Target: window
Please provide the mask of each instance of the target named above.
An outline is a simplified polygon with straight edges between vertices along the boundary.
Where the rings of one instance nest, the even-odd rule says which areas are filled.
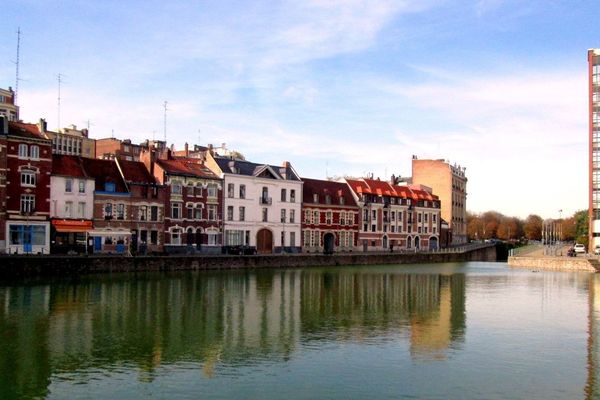
[[[119,220],[123,220],[125,216],[125,205],[121,203],[118,203],[116,209],[117,215],[117,219]]]
[[[290,232],[290,241],[289,245],[290,247],[294,247],[296,246],[295,241],[295,232]]]
[[[112,203],[106,203],[104,206],[104,217],[105,219],[109,219],[112,218]]]
[[[217,185],[215,184],[208,184],[207,191],[207,196],[210,197],[216,198],[217,196]]]
[[[181,229],[179,228],[175,228],[171,233],[171,244],[174,245],[180,245],[181,243]]]
[[[233,206],[228,206],[227,209],[227,219],[228,221],[232,221],[233,220],[234,208]]]
[[[326,214],[326,223],[327,225],[331,225],[332,223],[332,213],[331,211],[327,211]]]
[[[427,223],[428,221],[428,215],[430,214],[426,213],[424,215],[424,222]]]
[[[85,182],[84,180],[80,180],[78,181],[79,189],[79,193],[85,193]]]
[[[72,192],[72,179],[68,178],[65,181],[65,192],[70,193]]]
[[[345,205],[345,198],[343,197],[339,197],[339,204],[341,205]]]
[[[182,185],[178,182],[173,182],[171,186],[171,192],[172,194],[181,195],[182,193]]]
[[[197,204],[195,208],[195,219],[200,220],[202,219],[202,206],[201,204]]]
[[[172,205],[171,214],[171,218],[174,219],[179,219],[181,218],[182,204],[180,203],[173,203]]]
[[[25,144],[19,144],[18,153],[19,157],[24,158],[28,156],[28,146]]]
[[[304,218],[304,222],[307,224],[310,224],[311,211],[309,210],[305,210]]]
[[[139,207],[139,219],[140,221],[144,221],[148,220],[148,207],[144,205],[143,205]]]
[[[150,243],[154,245],[158,244],[158,231],[156,230],[151,230],[150,233]]]
[[[296,210],[292,209],[290,211],[290,220],[289,222],[291,223],[295,223],[295,211]]]
[[[240,206],[239,209],[239,220],[241,221],[245,221],[245,208],[244,206]]]
[[[331,197],[328,193],[325,197],[325,203],[327,204],[331,204]]]
[[[313,211],[313,219],[312,223],[315,224],[320,224],[320,215],[319,211]]]
[[[313,203],[318,203],[319,201],[319,195],[316,193],[314,193],[313,196]]]
[[[105,191],[108,192],[114,192],[116,191],[116,187],[115,183],[111,182],[106,182],[104,186],[105,186]]]
[[[283,209],[281,211],[281,222],[284,223],[286,222],[286,211],[287,210]]]
[[[150,216],[150,220],[153,221],[158,221],[158,206],[151,206],[150,211],[151,211]]]
[[[234,198],[234,185],[233,183],[229,183],[228,186],[228,197],[230,198]]]
[[[84,202],[78,202],[78,216],[81,218],[85,218],[85,209],[86,203]]]
[[[143,243],[147,243],[148,239],[148,234],[147,236],[148,231],[146,230],[140,230],[140,242]]]
[[[281,247],[285,247],[285,233],[283,230],[281,233]]]
[[[212,220],[211,221],[217,220],[217,206],[215,205],[209,205],[208,208],[208,220]]]
[[[284,189],[281,189],[281,202],[286,202],[287,194],[285,187]]]
[[[262,222],[267,222],[268,220],[268,210],[267,208],[263,208],[262,211]]]
[[[246,189],[245,184],[244,186],[243,184],[239,186],[239,198],[241,199],[245,199]]]
[[[35,145],[32,145],[30,148],[30,157],[33,159],[39,159],[39,146]]]
[[[419,213],[417,215],[417,222],[420,223],[422,222],[422,215],[423,214]]]
[[[214,232],[209,232],[208,231],[207,236],[208,245],[212,245],[213,246],[218,245],[218,233]]]
[[[36,176],[35,172],[31,171],[23,171],[21,174],[21,185],[24,186],[35,186],[36,184]]]
[[[35,208],[35,196],[33,195],[21,195],[21,200],[20,209],[22,213],[30,213],[34,212]]]
[[[193,219],[194,217],[194,211],[193,204],[189,203],[188,203],[186,207],[187,211],[187,219]]]
[[[67,218],[71,218],[72,216],[73,203],[70,201],[66,201],[65,204],[65,217]]]
[[[437,216],[438,215],[434,214],[432,216],[432,222],[435,223],[437,222]]]
[[[291,189],[290,192],[290,202],[294,203],[296,198],[296,193],[294,189]]]

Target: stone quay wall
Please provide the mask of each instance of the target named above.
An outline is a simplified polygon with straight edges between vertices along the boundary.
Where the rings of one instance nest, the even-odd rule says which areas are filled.
[[[0,257],[0,279],[6,279],[40,277],[70,277],[98,273],[164,271],[254,269],[261,268],[290,268],[320,266],[407,264],[478,261],[497,261],[496,247],[490,246],[459,251],[411,253],[349,253],[328,255],[316,254],[291,254],[236,256],[228,255],[178,256],[138,256],[134,257],[114,256],[61,256],[13,255]]]
[[[508,265],[512,267],[542,270],[571,271],[578,271],[597,272],[600,268],[598,260],[594,259],[571,257],[528,257],[524,256],[520,257],[516,256],[512,256],[508,258]]]

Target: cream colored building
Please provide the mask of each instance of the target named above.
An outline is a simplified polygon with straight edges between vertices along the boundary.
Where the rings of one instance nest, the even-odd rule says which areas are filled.
[[[467,181],[465,173],[466,168],[440,159],[435,160],[419,159],[413,155],[412,164],[412,183],[416,185],[425,185],[432,188],[434,194],[438,196],[441,202],[441,216],[449,225],[452,237],[451,245],[458,244],[467,243],[466,199],[467,195],[466,187]]]
[[[76,125],[71,125],[68,127],[59,129],[58,132],[50,131],[47,130],[47,124],[45,120],[41,119],[38,125],[40,129],[52,142],[52,150],[53,154],[74,155],[89,158],[95,158],[95,140],[88,137],[89,134],[88,129],[77,129]]]
[[[15,103],[15,93],[10,86],[8,90],[0,88],[0,116],[7,116],[9,121],[19,121],[19,107]]]

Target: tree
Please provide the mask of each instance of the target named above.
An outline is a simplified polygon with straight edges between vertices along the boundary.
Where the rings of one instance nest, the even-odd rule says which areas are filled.
[[[523,227],[524,231],[525,237],[530,240],[541,240],[542,225],[543,221],[541,217],[534,214],[530,214],[526,219]]]

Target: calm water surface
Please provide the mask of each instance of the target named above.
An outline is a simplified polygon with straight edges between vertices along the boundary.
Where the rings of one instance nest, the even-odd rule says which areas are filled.
[[[466,263],[405,266],[385,266],[201,273],[117,275],[24,284],[0,285],[0,399],[22,398],[83,399],[345,399],[600,399],[600,274],[514,270],[501,263]]]

